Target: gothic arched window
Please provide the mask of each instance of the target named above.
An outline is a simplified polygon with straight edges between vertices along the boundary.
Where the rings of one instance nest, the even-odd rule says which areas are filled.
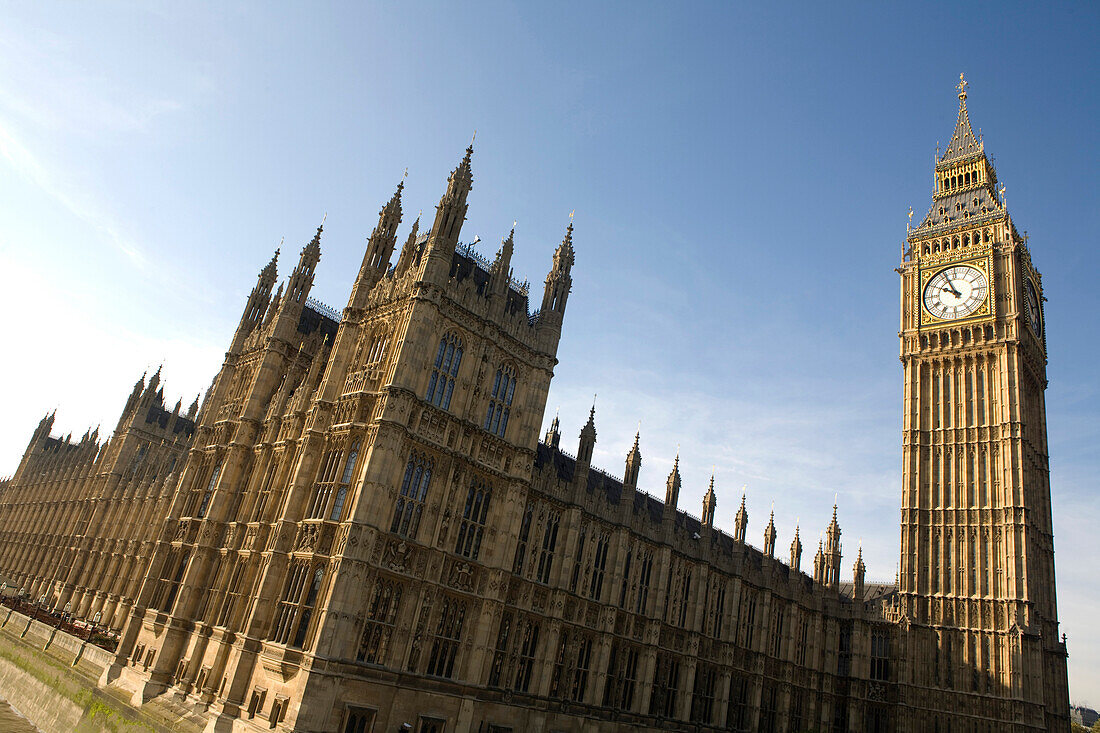
[[[432,462],[415,453],[409,459],[396,505],[390,532],[415,539],[424,503],[432,475]]]
[[[491,489],[475,479],[471,484],[466,500],[455,550],[456,554],[476,560],[478,556],[491,498]]]
[[[219,478],[221,469],[221,462],[219,461],[215,466],[213,470],[196,515],[197,518],[204,518],[213,492]]]
[[[340,521],[352,477],[353,476],[360,445],[359,441],[355,441],[351,447],[344,465],[344,469],[336,492],[336,496],[329,517],[329,521]]]
[[[515,370],[510,366],[506,365],[499,368],[496,373],[484,424],[484,429],[497,435],[503,437],[505,433],[510,413],[510,409],[516,385]]]
[[[450,402],[454,386],[454,382],[458,372],[463,352],[461,340],[455,334],[447,334],[441,340],[430,379],[426,397],[427,401],[443,409],[449,409]]]

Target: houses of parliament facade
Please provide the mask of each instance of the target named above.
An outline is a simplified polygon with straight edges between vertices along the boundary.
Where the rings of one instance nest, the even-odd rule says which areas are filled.
[[[450,176],[429,228],[415,221],[399,247],[403,183],[382,209],[341,314],[309,298],[321,251],[321,226],[277,291],[276,259],[261,270],[219,371],[200,405],[167,407],[158,374],[137,382],[110,440],[51,436],[52,414],[40,423],[14,476],[0,485],[0,576],[25,596],[111,627],[119,634],[118,653],[99,684],[125,691],[138,706],[163,695],[210,731],[468,732],[581,731],[1068,731],[1067,652],[1057,624],[1045,411],[1046,361],[1041,279],[998,191],[996,173],[968,119],[965,82],[960,81],[958,121],[948,148],[937,156],[931,209],[909,232],[901,276],[900,355],[904,374],[900,569],[895,585],[867,584],[861,556],[843,583],[841,529],[835,513],[812,560],[805,562],[798,532],[789,548],[777,548],[774,522],[763,527],[761,549],[751,545],[743,502],[731,534],[716,527],[713,479],[698,519],[685,512],[677,460],[659,500],[637,486],[642,457],[638,438],[615,476],[591,465],[597,434],[594,410],[568,452],[556,420],[540,435],[575,265],[572,222],[553,254],[540,302],[511,274],[512,234],[491,260],[459,241],[472,183],[472,146]]]

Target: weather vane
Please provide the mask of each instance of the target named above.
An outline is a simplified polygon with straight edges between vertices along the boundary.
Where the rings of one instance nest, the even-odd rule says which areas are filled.
[[[965,79],[963,73],[960,73],[960,81],[956,87],[958,90],[960,99],[966,99],[967,94],[966,91],[968,84]]]

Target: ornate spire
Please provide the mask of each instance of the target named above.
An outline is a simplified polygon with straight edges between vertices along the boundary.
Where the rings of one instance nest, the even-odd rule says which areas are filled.
[[[862,557],[862,543],[860,542],[856,561],[853,567],[853,600],[858,602],[863,600],[863,592],[865,581],[865,566]]]
[[[594,424],[594,402],[587,421],[580,433],[580,441],[577,456],[578,463],[582,463],[587,466],[590,465],[596,439],[596,430]]]
[[[325,213],[322,220],[310,242],[303,248],[301,255],[301,262],[310,261],[314,266],[320,260],[320,240],[324,224],[327,219],[327,213]]]
[[[395,270],[395,276],[401,276],[407,272],[413,263],[417,253],[417,247],[416,242],[418,237],[421,214],[419,213],[412,226],[410,233],[401,251]]]
[[[735,517],[734,540],[744,543],[747,529],[748,514],[746,508],[746,492],[743,491],[742,501]]]
[[[559,318],[554,322],[560,325],[560,317],[564,312],[569,293],[572,285],[571,268],[574,263],[574,252],[572,244],[573,223],[571,213],[565,236],[554,254],[552,268],[548,274],[545,282],[544,297],[540,313],[546,314],[553,312],[559,314]]]
[[[674,465],[666,481],[666,494],[665,505],[666,517],[672,517],[677,506],[678,502],[678,496],[681,485],[681,476],[678,468],[679,458],[678,451],[674,461]]]
[[[796,528],[790,549],[790,567],[797,572],[800,568],[800,559],[802,551],[802,546],[799,535],[799,527],[796,521]]]
[[[826,581],[826,564],[823,549],[822,540],[819,536],[819,546],[814,559],[814,580],[819,583],[824,584]]]
[[[709,486],[704,498],[703,504],[702,523],[704,527],[713,528],[714,516],[716,505],[716,495],[714,489],[715,475],[712,473]]]
[[[554,448],[558,448],[560,441],[560,433],[559,416],[556,414],[546,434],[544,441],[546,444]]]
[[[626,458],[626,464],[624,478],[624,487],[636,488],[641,462],[641,455],[639,446],[640,434],[640,428],[636,434],[633,445]]]
[[[938,161],[940,163],[978,154],[983,151],[983,143],[974,135],[968,116],[966,103],[967,95],[966,88],[969,84],[964,80],[964,75],[960,73],[960,80],[957,86],[959,100],[959,110],[957,124],[952,137],[945,151]]]
[[[467,210],[466,199],[472,188],[471,160],[473,149],[472,142],[462,160],[449,176],[447,189],[439,202],[429,244],[429,256],[439,257],[444,261],[439,263],[449,269],[451,260]]]
[[[764,551],[767,556],[774,557],[774,551],[776,536],[776,531],[774,523],[774,510],[772,510],[769,521],[764,533]]]
[[[280,248],[276,248],[272,258],[266,266],[261,271],[259,278],[260,282],[266,284],[268,290],[273,287],[277,277],[277,264],[280,253]]]

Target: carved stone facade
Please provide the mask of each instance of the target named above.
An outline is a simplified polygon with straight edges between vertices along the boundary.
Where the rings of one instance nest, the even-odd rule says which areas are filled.
[[[597,436],[594,410],[581,430],[575,457],[561,449],[558,421],[539,439],[574,263],[572,223],[553,257],[540,310],[531,312],[528,287],[511,276],[512,233],[491,261],[458,240],[472,181],[470,148],[452,174],[427,234],[415,223],[393,267],[402,187],[383,208],[342,315],[307,299],[320,255],[321,227],[276,295],[274,261],[261,272],[224,363],[196,417],[187,456],[151,515],[122,514],[146,526],[150,550],[110,623],[122,633],[117,658],[100,683],[129,692],[137,705],[164,694],[206,716],[211,731],[416,731],[734,730],[739,731],[1054,731],[1068,728],[1065,647],[1057,638],[1044,414],[1045,358],[1040,311],[1029,323],[1023,299],[1042,292],[1026,250],[993,190],[992,169],[969,128],[963,95],[956,139],[938,164],[933,211],[911,234],[902,273],[902,357],[906,372],[902,560],[899,587],[866,584],[860,555],[850,583],[841,583],[841,529],[835,513],[807,575],[797,532],[786,563],[776,557],[774,522],[762,530],[764,552],[749,545],[743,503],[732,536],[713,526],[715,492],[706,491],[701,521],[681,510],[678,460],[661,501],[636,487],[643,454],[636,438],[621,480],[590,465]],[[25,550],[0,553],[0,573],[86,613],[96,607],[115,574],[74,575]],[[28,489],[37,478],[22,467],[0,496],[0,528],[6,541],[63,547],[79,566],[85,543],[118,545],[109,521],[27,538]],[[50,511],[87,492],[83,474],[52,490],[33,511]],[[36,432],[25,465],[51,441],[46,424]],[[978,299],[969,312],[945,310]]]

